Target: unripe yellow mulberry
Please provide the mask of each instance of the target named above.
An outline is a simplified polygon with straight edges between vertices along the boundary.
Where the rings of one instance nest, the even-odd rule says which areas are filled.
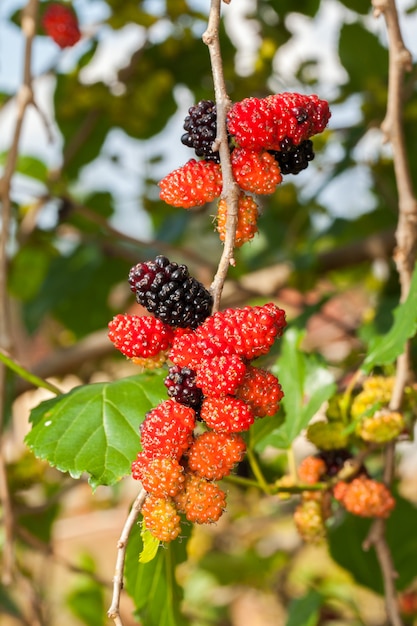
[[[377,443],[385,443],[394,439],[403,431],[405,424],[402,414],[385,410],[386,411],[379,411],[372,416],[361,420],[357,426],[356,431],[357,435],[365,441]]]
[[[319,421],[310,425],[307,430],[307,437],[315,446],[321,450],[331,450],[345,448],[348,443],[348,435],[344,432],[346,429],[345,425],[341,422],[329,422]]]

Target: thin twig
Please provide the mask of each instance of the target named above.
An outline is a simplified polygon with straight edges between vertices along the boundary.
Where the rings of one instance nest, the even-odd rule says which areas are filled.
[[[195,263],[212,269],[213,267],[209,261],[190,248],[184,247],[180,249],[176,246],[167,242],[156,240],[145,241],[125,234],[111,225],[108,220],[87,207],[77,204],[73,204],[76,212],[92,222],[97,224],[110,235],[115,238],[130,244],[136,247],[155,248],[162,251],[169,252],[180,253]]]
[[[16,105],[17,109],[15,127],[11,146],[7,156],[3,175],[0,181],[0,198],[2,207],[1,220],[0,249],[0,348],[10,352],[11,344],[10,319],[9,313],[7,285],[7,250],[9,238],[11,214],[11,199],[10,195],[12,179],[15,171],[18,157],[18,150],[24,119],[27,109],[33,102],[32,75],[31,71],[32,49],[33,40],[36,33],[36,22],[39,0],[29,0],[22,12],[22,31],[25,38],[24,68],[22,84],[18,92]],[[13,543],[13,512],[6,477],[2,440],[0,444],[0,456],[1,498],[4,514],[5,535],[3,553],[3,571],[2,578],[3,582],[9,584],[12,578],[14,564]],[[6,366],[0,362],[0,437],[3,433],[5,418]]]
[[[117,544],[117,555],[115,573],[113,580],[113,593],[111,605],[108,611],[108,617],[113,620],[116,626],[124,626],[120,616],[120,598],[123,585],[123,581],[124,567],[127,543],[132,529],[139,515],[144,501],[146,497],[146,491],[142,488],[135,500],[126,521]]]
[[[43,388],[50,391],[56,395],[62,394],[62,391],[57,387],[51,383],[37,376],[19,364],[14,360],[6,353],[0,349],[0,362],[16,373],[19,376],[28,382],[32,387],[32,385],[39,388]]]
[[[387,111],[381,127],[386,140],[391,143],[393,151],[393,162],[398,194],[398,206],[399,212],[396,233],[396,246],[394,257],[398,272],[401,288],[401,302],[406,299],[409,292],[413,270],[415,266],[417,245],[417,201],[413,188],[405,141],[403,125],[404,74],[412,69],[412,58],[404,43],[400,27],[395,0],[372,0],[375,16],[383,14],[388,32],[389,48],[389,71]],[[375,520],[363,547],[368,550],[373,544],[380,565],[384,583],[386,609],[388,618],[392,626],[401,626],[402,622],[396,597],[395,581],[396,575],[395,568],[385,534],[386,527],[385,520]],[[408,381],[410,368],[409,343],[407,343],[404,352],[397,360],[396,378],[390,405],[391,410],[398,410],[401,405],[405,387]],[[395,463],[395,443],[391,443],[385,449],[384,481],[387,485],[391,484],[394,477]]]
[[[214,299],[213,311],[218,311],[222,292],[230,264],[235,266],[234,254],[238,209],[239,188],[233,177],[227,133],[226,119],[231,103],[227,93],[224,76],[219,37],[219,29],[221,10],[221,0],[211,0],[211,4],[207,29],[202,37],[203,41],[208,47],[211,62],[217,114],[217,135],[213,147],[219,150],[223,182],[222,197],[226,203],[227,209],[226,227],[224,247],[217,271],[210,288]]]
[[[17,526],[15,535],[34,549],[63,567],[68,571],[76,574],[80,574],[86,576],[103,587],[107,588],[111,586],[109,581],[96,574],[96,573],[72,563],[62,556],[56,553],[53,547],[38,538],[28,530],[22,526]]]
[[[3,446],[0,449],[0,501],[3,507],[3,523],[5,539],[3,549],[3,568],[1,578],[3,585],[10,585],[13,579],[14,561],[15,563],[13,546],[14,540],[14,516],[12,508],[6,471],[6,462],[3,453]]]
[[[391,143],[394,157],[393,162],[398,193],[399,215],[396,234],[397,247],[394,256],[399,274],[402,289],[401,294],[402,302],[407,297],[415,263],[417,243],[417,201],[413,187],[405,141],[403,125],[403,104],[404,78],[405,72],[412,70],[411,55],[405,46],[400,29],[397,10],[395,0],[372,0],[376,15],[383,14],[386,22],[389,40],[389,66],[388,99],[386,115],[381,127],[387,141]]]
[[[385,519],[376,519],[372,525],[368,536],[363,543],[363,550],[369,550],[372,545],[374,546],[380,567],[384,583],[384,593],[387,615],[391,626],[403,626],[399,611],[396,594],[395,581],[397,575],[392,557],[391,552],[385,537],[386,523]]]

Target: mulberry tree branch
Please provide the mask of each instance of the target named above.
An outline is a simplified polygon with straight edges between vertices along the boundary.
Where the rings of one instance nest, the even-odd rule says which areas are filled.
[[[405,300],[409,292],[412,274],[416,263],[417,237],[417,200],[413,189],[403,127],[404,74],[412,69],[411,55],[404,43],[399,23],[398,14],[395,0],[372,0],[375,16],[383,15],[386,23],[389,43],[389,65],[388,98],[386,114],[381,126],[386,140],[392,144],[394,171],[397,185],[398,199],[398,220],[396,232],[396,248],[394,252],[394,258],[399,276],[401,288],[401,301]],[[396,597],[395,581],[396,573],[391,553],[385,535],[385,520],[376,520],[372,526],[364,545],[365,550],[374,545],[383,576],[386,608],[389,621],[392,626],[401,626],[402,622]],[[391,410],[398,410],[401,406],[405,386],[409,377],[409,343],[397,361],[396,378],[390,405]],[[390,443],[385,450],[384,482],[390,486],[394,477],[395,443]]]
[[[231,103],[228,97],[224,78],[220,45],[219,36],[219,29],[221,10],[221,0],[211,0],[210,12],[207,29],[203,35],[203,41],[208,47],[211,63],[217,114],[217,135],[214,145],[215,149],[219,150],[223,182],[222,196],[227,206],[226,231],[223,251],[216,274],[211,285],[211,290],[214,300],[214,312],[219,309],[220,301],[229,266],[235,264],[234,255],[238,208],[239,188],[233,177],[227,133],[226,119]]]
[[[113,620],[116,626],[124,626],[120,614],[120,598],[123,587],[123,580],[124,568],[127,544],[132,529],[137,520],[147,493],[142,487],[133,504],[121,533],[117,546],[117,555],[115,573],[113,580],[113,592],[111,605],[108,611],[108,617]]]
[[[17,94],[16,105],[16,119],[12,142],[5,164],[3,175],[0,182],[1,222],[0,245],[0,348],[9,352],[11,346],[11,338],[7,286],[7,251],[9,240],[11,213],[11,185],[17,163],[19,146],[25,115],[28,108],[34,101],[33,96],[31,67],[33,42],[36,32],[36,23],[39,0],[29,0],[22,12],[22,31],[25,38],[24,68],[22,84]],[[4,516],[5,539],[3,553],[3,570],[2,577],[3,583],[7,584],[11,583],[14,564],[13,547],[13,515],[5,473],[5,460],[3,454],[3,441],[0,441],[0,498],[3,506]],[[0,363],[0,436],[2,436],[4,427],[6,369],[4,363]]]

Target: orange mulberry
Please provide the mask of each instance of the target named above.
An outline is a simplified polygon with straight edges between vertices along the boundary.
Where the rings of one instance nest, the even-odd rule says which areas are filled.
[[[349,483],[342,481],[338,482],[334,487],[333,494],[336,500],[340,501],[347,511],[361,517],[374,517],[387,518],[395,506],[395,501],[389,489],[382,483],[369,478],[365,475],[360,475]]]
[[[161,189],[160,198],[170,205],[177,207],[190,208],[196,206],[201,206],[208,202],[212,201],[221,194],[222,188],[222,178],[220,165],[212,161],[198,161],[191,159],[183,166],[173,171],[160,181],[159,185]]]
[[[301,462],[298,468],[298,473],[300,480],[304,482],[309,484],[313,484],[319,482],[323,475],[325,475],[327,470],[326,464],[324,460],[318,457],[312,456],[308,456]]]
[[[132,475],[134,479],[140,480],[144,489],[155,496],[164,498],[177,495],[183,486],[184,480],[184,468],[175,458],[165,457],[148,457],[143,452],[138,454],[137,458],[132,464]]]
[[[238,200],[238,215],[236,229],[235,247],[238,248],[252,239],[258,231],[257,222],[259,214],[259,210],[255,200],[251,197],[241,193]],[[227,206],[226,200],[222,199],[218,203],[217,222],[217,229],[221,241],[225,241],[226,233]]]
[[[141,510],[146,528],[154,536],[161,541],[165,542],[169,542],[175,539],[180,534],[180,517],[176,509],[174,501],[170,498],[162,498],[152,495],[148,495],[145,500]]]
[[[188,451],[188,466],[197,476],[212,480],[220,480],[225,476],[229,475],[234,465],[242,460],[246,449],[246,444],[240,435],[220,433],[208,431],[198,436]]]
[[[216,484],[193,474],[188,474],[186,478],[185,489],[174,500],[179,512],[185,513],[187,520],[197,523],[214,523],[219,519],[225,509],[226,503],[226,493]]]

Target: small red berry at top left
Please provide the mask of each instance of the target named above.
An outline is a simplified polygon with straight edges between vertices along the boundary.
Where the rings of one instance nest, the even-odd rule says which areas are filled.
[[[50,37],[62,48],[74,46],[81,39],[81,34],[78,23],[78,18],[72,9],[68,6],[61,4],[55,3],[49,5],[44,12],[42,19],[42,25],[46,33]]]

